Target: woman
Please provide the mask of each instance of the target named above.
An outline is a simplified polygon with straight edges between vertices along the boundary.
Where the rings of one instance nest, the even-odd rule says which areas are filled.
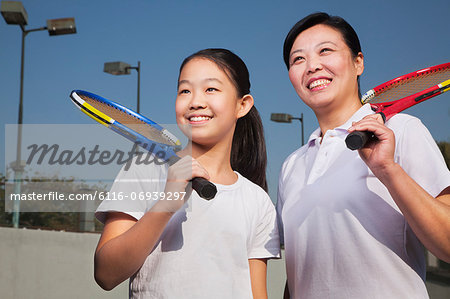
[[[357,35],[351,26],[341,18],[322,13],[316,13],[306,17],[293,26],[284,43],[284,60],[289,71],[289,77],[298,95],[315,113],[320,127],[310,136],[308,143],[287,158],[281,170],[277,208],[283,228],[289,291],[293,298],[428,298],[425,283],[425,265],[422,244],[440,259],[450,262],[450,174],[432,137],[418,119],[399,113],[384,124],[380,116],[373,113],[369,104],[362,106],[360,101],[359,78],[364,69],[364,58]],[[348,133],[356,130],[373,132],[378,139],[357,152],[347,150],[344,140]]]
[[[95,278],[102,288],[111,289],[126,279],[130,278],[130,298],[267,298],[266,281],[266,259],[279,257],[279,243],[275,209],[266,192],[267,188],[265,173],[266,155],[261,121],[250,94],[249,74],[244,62],[236,55],[227,49],[207,49],[198,52],[185,59],[180,68],[175,108],[178,125],[190,140],[186,148],[177,153],[184,158],[170,167],[166,164],[135,165],[128,171],[123,169],[114,182],[111,192],[122,193],[124,199],[136,198],[143,194],[183,194],[192,177],[203,177],[215,183],[218,191],[214,199],[208,201],[201,199],[195,191],[179,200],[146,200],[104,201],[95,214],[105,225],[95,256]]]

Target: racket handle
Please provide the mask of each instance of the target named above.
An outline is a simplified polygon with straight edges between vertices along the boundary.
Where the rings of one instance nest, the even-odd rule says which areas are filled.
[[[366,131],[355,131],[351,133],[346,137],[345,142],[347,146],[350,150],[355,150],[360,149],[365,146],[366,143],[372,138],[373,134],[372,132]]]
[[[346,136],[345,142],[347,146],[350,150],[355,150],[360,149],[365,146],[366,143],[370,140],[376,139],[376,138],[372,132],[368,131],[355,131]],[[380,114],[382,118],[384,123],[386,122],[386,115],[384,112],[380,111],[379,110],[378,114]]]
[[[197,178],[192,179],[192,187],[199,195],[201,197],[206,200],[210,200],[214,198],[217,192],[217,189],[215,185],[209,181],[205,179],[200,177],[195,177]]]

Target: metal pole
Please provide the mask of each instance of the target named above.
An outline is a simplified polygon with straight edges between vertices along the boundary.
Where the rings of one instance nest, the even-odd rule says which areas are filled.
[[[19,103],[18,126],[17,148],[16,157],[16,162],[13,168],[14,174],[14,194],[20,194],[21,190],[21,184],[22,176],[24,168],[21,164],[21,151],[22,135],[23,113],[23,101],[24,79],[24,68],[25,46],[25,39],[26,35],[30,32],[45,30],[48,28],[46,27],[42,27],[34,29],[26,30],[25,29],[24,25],[20,25],[22,32],[21,62],[20,79],[20,90]],[[13,215],[12,220],[14,228],[19,228],[19,222],[20,200],[15,200],[13,207]]]
[[[138,73],[137,92],[137,113],[140,113],[140,61],[138,61],[137,71]]]
[[[23,90],[24,68],[25,39],[27,32],[21,24],[22,34],[21,61],[20,82],[19,112],[18,117],[18,129],[17,144],[16,159],[16,163],[13,169],[15,173],[14,178],[14,194],[20,194],[21,190],[21,181],[22,177],[23,167],[21,167],[21,151],[22,135],[23,113]],[[19,222],[20,200],[15,200],[13,207],[13,218],[12,220],[14,229],[19,227]]]

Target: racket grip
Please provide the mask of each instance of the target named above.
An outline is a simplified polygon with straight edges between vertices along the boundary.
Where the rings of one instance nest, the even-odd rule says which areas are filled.
[[[355,131],[346,136],[345,142],[347,146],[350,150],[355,150],[360,149],[365,146],[368,141],[372,139],[376,139],[376,138],[372,132],[368,131]],[[376,114],[380,114],[382,118],[384,124],[386,121],[386,114],[382,111],[380,111]]]
[[[217,192],[217,189],[215,185],[209,181],[205,179],[200,177],[195,177],[197,178],[192,179],[192,187],[199,195],[201,197],[206,200],[210,200],[214,198]]]
[[[366,143],[372,138],[373,134],[372,132],[366,131],[355,131],[351,133],[346,137],[345,142],[347,146],[350,150],[355,150],[360,149],[365,146]]]

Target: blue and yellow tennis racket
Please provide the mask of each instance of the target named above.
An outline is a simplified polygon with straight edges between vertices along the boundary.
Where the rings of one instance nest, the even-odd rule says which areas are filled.
[[[181,159],[175,154],[181,147],[181,142],[172,134],[164,128],[151,120],[115,102],[111,101],[89,92],[81,90],[73,90],[70,95],[72,102],[83,112],[94,120],[107,127],[143,148],[152,153],[164,152],[166,161],[171,165]],[[196,177],[192,181],[192,188],[203,198],[208,200],[213,198],[217,192],[216,186],[212,183],[203,178]]]

